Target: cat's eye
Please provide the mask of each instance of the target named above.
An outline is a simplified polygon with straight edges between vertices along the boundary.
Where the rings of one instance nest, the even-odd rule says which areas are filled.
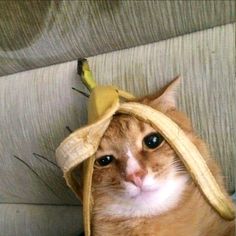
[[[96,160],[96,163],[100,166],[106,166],[110,164],[114,159],[114,156],[112,155],[105,155],[101,157]]]
[[[145,136],[143,140],[143,144],[145,149],[154,149],[158,147],[163,143],[164,139],[160,133],[151,133],[146,136]]]

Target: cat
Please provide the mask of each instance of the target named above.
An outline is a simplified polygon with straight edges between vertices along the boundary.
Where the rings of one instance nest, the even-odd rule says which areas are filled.
[[[93,193],[94,205],[92,215],[92,236],[99,236],[211,236],[234,236],[235,225],[233,221],[227,221],[220,217],[208,204],[196,186],[182,163],[174,151],[159,133],[150,125],[139,120],[132,116],[123,114],[115,114],[101,141],[95,156],[95,161],[93,177]],[[179,79],[176,79],[157,95],[144,97],[135,101],[137,102],[148,105],[157,110],[162,112],[179,125],[199,150],[205,159],[212,173],[221,187],[225,191],[221,172],[216,163],[211,157],[204,142],[195,134],[191,125],[190,121],[185,114],[177,110],[176,101],[176,91],[179,85]]]

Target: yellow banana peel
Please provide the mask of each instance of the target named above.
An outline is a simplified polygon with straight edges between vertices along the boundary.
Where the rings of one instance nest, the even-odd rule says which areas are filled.
[[[190,140],[176,123],[162,113],[148,106],[133,102],[128,102],[120,103],[120,97],[129,101],[135,98],[134,96],[113,86],[97,86],[93,79],[91,72],[86,61],[84,61],[82,67],[82,80],[91,92],[88,104],[88,125],[75,131],[60,144],[56,151],[56,156],[58,164],[64,172],[64,176],[69,187],[78,195],[78,185],[72,175],[74,169],[83,162],[84,183],[83,184],[83,211],[85,236],[91,236],[91,231],[90,226],[93,203],[92,194],[92,180],[94,160],[94,156],[104,133],[109,125],[112,118],[116,112],[129,114],[149,123],[159,131],[175,151],[188,170],[192,178],[203,194],[208,202],[216,211],[221,216],[227,220],[233,220],[235,216],[234,206],[230,201],[225,192],[221,189],[208,167],[204,159],[194,144]]]

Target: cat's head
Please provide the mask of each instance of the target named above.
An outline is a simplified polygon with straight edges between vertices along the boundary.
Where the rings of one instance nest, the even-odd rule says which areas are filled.
[[[180,199],[189,178],[186,170],[174,151],[164,139],[152,126],[129,115],[120,114],[116,114],[112,120],[102,139],[96,154],[93,178],[94,199],[98,209],[104,214],[121,217],[125,216],[129,217],[136,216],[148,216],[162,213],[174,207]],[[172,82],[160,95],[147,97],[138,100],[138,102],[148,105],[164,113],[176,122],[189,136],[193,136],[190,122],[184,114],[177,111],[175,92],[180,80],[178,79]]]

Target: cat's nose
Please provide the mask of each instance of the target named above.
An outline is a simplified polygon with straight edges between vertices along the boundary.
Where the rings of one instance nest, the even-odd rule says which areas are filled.
[[[140,188],[141,188],[143,184],[143,180],[145,176],[148,173],[144,170],[141,170],[137,171],[131,174],[128,174],[126,177],[126,181],[129,182],[133,183],[135,185]]]

